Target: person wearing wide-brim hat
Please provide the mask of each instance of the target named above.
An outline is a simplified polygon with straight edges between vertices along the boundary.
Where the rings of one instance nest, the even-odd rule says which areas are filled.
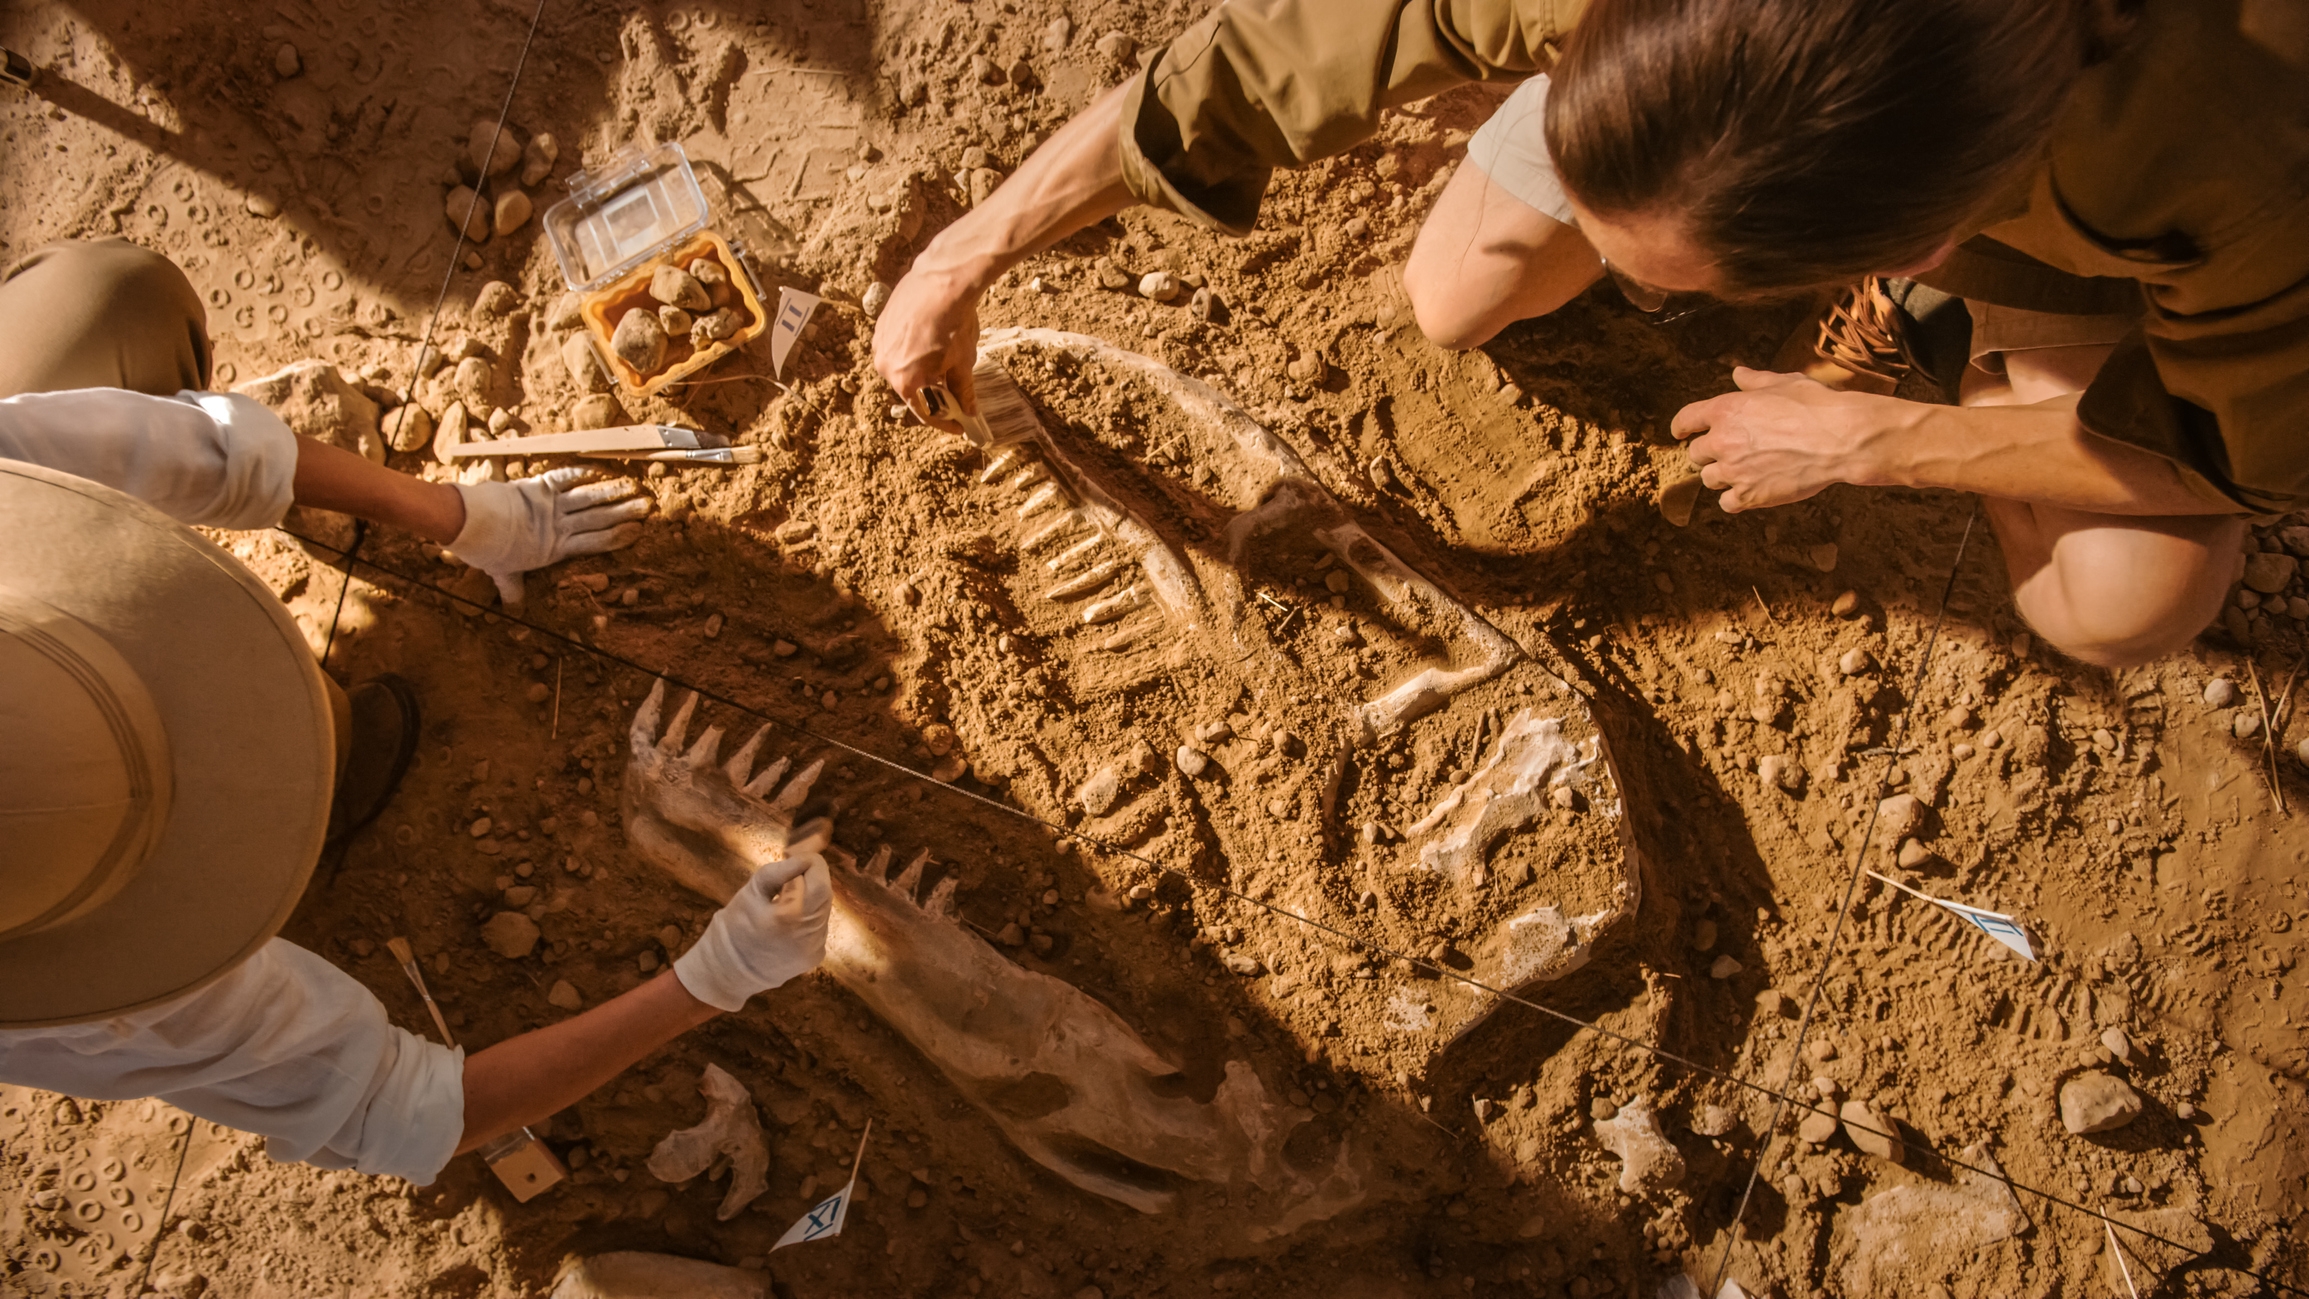
[[[417,716],[405,686],[374,682],[345,696],[322,672],[292,617],[259,579],[190,526],[271,527],[292,502],[347,512],[438,540],[514,593],[524,570],[631,543],[647,505],[570,472],[471,487],[423,483],[292,431],[252,398],[210,393],[204,313],[184,275],[165,259],[121,241],[59,244],[25,259],[0,279],[0,1080],[99,1100],[156,1096],[208,1120],[264,1135],[275,1157],[430,1181],[451,1156],[555,1113],[682,1031],[814,967],[822,957],[829,891],[818,843],[789,844],[791,860],[766,864],[665,976],[563,1022],[498,1044],[472,1057],[391,1026],[374,995],[316,955],[278,938],[329,836],[348,833],[382,809],[413,742]]]

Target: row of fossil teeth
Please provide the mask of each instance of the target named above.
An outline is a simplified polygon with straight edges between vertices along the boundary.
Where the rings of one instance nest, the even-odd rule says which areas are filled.
[[[1034,522],[1034,530],[1020,542],[1021,553],[1031,554],[1055,542],[1066,541],[1065,548],[1044,563],[1048,572],[1060,579],[1040,593],[1046,599],[1063,603],[1097,595],[1133,573],[1135,565],[1129,557],[1098,556],[1113,535],[1089,519],[1045,463],[1035,457],[1027,444],[1014,444],[997,450],[977,479],[988,486],[1007,476],[1006,489],[1029,492],[1015,512],[1024,521],[1056,506],[1057,514]],[[1136,581],[1130,581],[1122,590],[1088,602],[1079,614],[1086,627],[1113,623],[1148,604],[1148,596]],[[1119,649],[1134,643],[1144,628],[1119,629],[1100,644],[1102,649]],[[1086,525],[1089,535],[1075,539],[1070,535]],[[1080,563],[1088,566],[1066,577]]]

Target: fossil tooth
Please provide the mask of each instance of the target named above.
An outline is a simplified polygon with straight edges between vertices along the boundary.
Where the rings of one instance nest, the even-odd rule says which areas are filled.
[[[688,728],[700,697],[692,690],[686,696],[667,728],[658,745],[660,752],[668,756],[680,753],[686,738]]]
[[[733,784],[743,787],[747,784],[754,760],[770,729],[769,725],[764,723],[724,766],[724,771]]]
[[[959,882],[959,876],[950,874],[936,885],[922,908],[927,914],[937,917],[951,916],[954,912],[954,898]]]
[[[630,739],[637,747],[654,744],[666,689],[665,681],[661,678],[654,681],[650,692],[635,717],[629,732]]]
[[[1019,490],[1045,480],[1048,476],[1045,468],[1038,463],[1028,466],[1007,485],[1013,490]]]
[[[715,764],[724,734],[722,727],[715,725],[707,728],[685,755],[684,762],[694,770],[702,770]]]
[[[1070,547],[1051,560],[1047,562],[1048,570],[1055,574],[1071,566],[1078,559],[1086,556],[1105,540],[1105,534],[1095,531],[1092,535]]]
[[[756,797],[766,797],[789,767],[791,758],[780,757],[764,768],[759,775],[742,786],[743,792]],[[732,777],[736,780],[736,773],[733,762]]]
[[[1044,598],[1054,600],[1065,600],[1091,593],[1108,583],[1126,565],[1121,559],[1109,559],[1093,566],[1081,574],[1049,588],[1042,593]]]
[[[1030,552],[1077,525],[1080,521],[1079,511],[1069,509],[1025,538],[1020,544],[1021,552]]]
[[[929,849],[921,849],[909,862],[897,879],[891,883],[891,887],[910,902],[915,899],[924,869],[931,859]]]
[[[979,476],[978,481],[982,484],[989,484],[1018,462],[1019,454],[1016,446],[1003,449],[996,454]]]
[[[1142,606],[1146,598],[1135,584],[1122,592],[1106,599],[1095,602],[1084,609],[1082,616],[1084,623],[1094,625],[1112,621]]]
[[[888,867],[894,855],[894,851],[890,845],[884,844],[877,848],[873,856],[861,870],[868,878],[880,881],[886,881]]]
[[[813,761],[793,778],[771,803],[771,807],[775,811],[789,814],[806,800],[812,787],[825,765],[825,760],[821,758]]]
[[[1059,499],[1059,489],[1056,484],[1046,482],[1035,489],[1018,509],[1018,516],[1022,518],[1030,516],[1053,501]]]

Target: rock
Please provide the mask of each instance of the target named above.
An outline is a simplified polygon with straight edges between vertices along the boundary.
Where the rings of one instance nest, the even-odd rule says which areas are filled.
[[[2258,714],[2252,711],[2240,709],[2233,717],[2231,728],[2233,735],[2240,740],[2249,740],[2255,738],[2262,730],[2262,720]]]
[[[1183,745],[1178,748],[1175,757],[1176,766],[1181,773],[1191,778],[1199,777],[1207,770],[1209,763],[1208,757],[1191,746]]]
[[[653,274],[648,291],[651,297],[659,303],[693,311],[703,311],[711,308],[710,294],[696,278],[684,269],[669,264],[658,267]]]
[[[549,1005],[568,1011],[577,1011],[583,1007],[582,997],[568,980],[557,980],[548,991],[546,998]]]
[[[512,132],[491,119],[477,119],[469,132],[467,158],[476,173],[490,177],[503,175],[520,164],[522,153],[521,144]]]
[[[302,71],[301,55],[294,44],[283,43],[276,49],[274,57],[274,66],[277,76],[283,80],[292,79]]]
[[[1893,844],[1912,837],[1918,837],[1926,822],[1926,807],[1916,796],[1903,793],[1886,798],[1879,803],[1877,812],[1882,841]]]
[[[659,308],[658,315],[660,326],[668,339],[685,336],[690,333],[695,321],[690,312],[680,307],[665,305]]]
[[[268,220],[277,218],[280,214],[279,204],[268,196],[251,193],[244,198],[244,207],[251,215]]]
[[[460,397],[470,403],[485,403],[489,395],[494,376],[489,362],[479,357],[467,357],[456,364],[452,379],[452,387]]]
[[[627,311],[616,327],[612,339],[612,351],[642,379],[654,375],[664,364],[668,343],[657,313],[638,306]],[[702,296],[693,279],[683,275],[683,279]]]
[[[2131,1064],[2133,1057],[2133,1045],[2121,1027],[2111,1025],[2100,1034],[2100,1041],[2113,1057],[2121,1063]]]
[[[620,427],[630,422],[628,414],[613,395],[606,393],[597,393],[582,398],[572,407],[571,422],[573,429],[579,430]]]
[[[1620,1190],[1633,1194],[1646,1194],[1671,1188],[1683,1178],[1686,1166],[1679,1150],[1663,1135],[1654,1112],[1640,1099],[1620,1108],[1614,1117],[1595,1122],[1594,1127],[1599,1142],[1622,1161],[1623,1169],[1619,1182]]]
[[[474,309],[479,314],[491,317],[500,317],[511,315],[519,306],[520,296],[513,286],[501,280],[491,280],[484,284],[475,295]]]
[[[1131,277],[1110,258],[1101,257],[1095,260],[1093,266],[1094,272],[1102,287],[1111,290],[1124,290],[1130,288],[1132,284]]]
[[[521,185],[534,188],[548,177],[558,159],[558,141],[552,133],[540,132],[532,137],[522,151]]]
[[[1175,275],[1167,271],[1156,270],[1143,275],[1136,286],[1141,296],[1159,302],[1168,303],[1177,299],[1184,290],[1184,286]]]
[[[1758,761],[1758,776],[1766,788],[1776,788],[1792,793],[1799,789],[1803,780],[1803,773],[1799,765],[1789,756],[1780,754],[1769,754]]]
[[[635,1251],[619,1251],[577,1259],[565,1264],[548,1299],[716,1299],[771,1299],[771,1274],[765,1270],[736,1268],[673,1255]]]
[[[2073,1134],[2084,1135],[2116,1130],[2127,1126],[2142,1112],[2143,1103],[2137,1092],[2123,1080],[2105,1072],[2089,1071],[2071,1079],[2063,1085],[2059,1094],[2059,1107],[2064,1126]]]
[[[1053,20],[1046,28],[1043,37],[1044,48],[1054,51],[1063,50],[1069,43],[1075,28],[1072,19],[1063,15]]]
[[[1220,958],[1223,966],[1232,973],[1244,977],[1255,977],[1265,972],[1261,961],[1242,953],[1228,952]]]
[[[548,318],[548,328],[555,330],[576,329],[583,324],[583,300],[573,291],[566,291],[556,299]]]
[[[1903,1162],[1905,1150],[1896,1124],[1859,1099],[1844,1101],[1840,1111],[1845,1133],[1857,1148],[1870,1155],[1897,1164]]]
[[[716,307],[728,306],[735,301],[736,295],[730,281],[728,272],[714,256],[701,256],[690,261],[685,268],[706,290],[712,304]]]
[[[526,915],[517,911],[502,911],[491,917],[481,928],[482,939],[490,949],[506,959],[515,960],[527,957],[536,947],[541,937],[539,927]]]
[[[1835,1079],[1825,1074],[1816,1074],[1813,1078],[1811,1084],[1817,1096],[1822,1099],[1833,1102],[1842,1094],[1842,1085]]]
[[[1855,617],[1860,611],[1860,598],[1856,591],[1848,589],[1837,596],[1831,604],[1831,614],[1841,619],[1849,619]]]
[[[877,281],[868,287],[861,299],[861,306],[868,319],[878,319],[889,299],[892,287],[885,282]]]
[[[701,347],[710,343],[723,341],[735,336],[743,326],[744,315],[734,307],[724,307],[697,318],[691,333],[692,347]]]
[[[1831,572],[1836,568],[1839,558],[1839,546],[1835,543],[1824,543],[1809,548],[1806,556],[1813,567],[1823,573]]]
[[[1201,320],[1223,322],[1226,318],[1226,307],[1215,291],[1206,286],[1195,290],[1189,304],[1190,311]]]
[[[1108,32],[1098,39],[1095,47],[1100,55],[1116,64],[1127,64],[1135,60],[1138,50],[1137,42],[1132,36],[1118,32]]]
[[[1691,941],[1694,949],[1703,952],[1712,950],[1719,939],[1719,927],[1716,921],[1709,919],[1701,919],[1695,924]]]
[[[1664,468],[1654,496],[1655,507],[1666,521],[1679,528],[1688,526],[1702,495],[1704,483],[1700,475],[1686,467],[1679,469]]]
[[[1839,670],[1847,677],[1856,676],[1868,671],[1873,664],[1872,657],[1865,648],[1855,647],[1845,652],[1838,661]]]
[[[507,190],[496,197],[493,214],[493,228],[495,235],[501,238],[508,236],[525,224],[533,213],[533,205],[527,194],[519,190]]]
[[[459,185],[450,191],[445,204],[445,216],[453,229],[461,229],[467,241],[478,242],[488,239],[491,229],[491,213],[487,206],[482,203],[478,194],[469,186]]]
[[[1114,768],[1108,767],[1100,770],[1087,780],[1078,790],[1077,797],[1086,811],[1093,816],[1103,815],[1115,805],[1120,791],[1120,779]]]
[[[984,203],[999,186],[1003,174],[991,168],[982,167],[971,171],[968,176],[968,204],[974,208]]]
[[[1916,839],[1908,838],[1899,841],[1896,858],[1899,865],[1904,869],[1913,869],[1932,859],[1932,852]]]
[[[308,359],[234,389],[272,409],[292,431],[360,454],[379,465],[385,462],[388,447],[380,428],[380,408],[333,365]]]
[[[1696,1135],[1712,1138],[1727,1136],[1738,1127],[1738,1118],[1731,1109],[1723,1105],[1711,1103],[1700,1107],[1692,1116],[1689,1126]]]
[[[1709,971],[1710,977],[1717,980],[1725,980],[1737,975],[1744,968],[1740,962],[1728,953],[1717,957],[1711,965]]]
[[[1028,90],[1037,84],[1037,78],[1030,61],[1022,57],[1013,61],[1006,70],[1008,81],[1014,86]]]
[[[2202,691],[2202,700],[2208,708],[2225,709],[2235,705],[2241,693],[2231,679],[2217,677],[2207,682]]]
[[[1758,993],[1755,998],[1758,1014],[1767,1017],[1784,1017],[1788,1012],[1790,1004],[1789,999],[1776,988],[1766,988]]]
[[[590,337],[580,331],[566,337],[560,347],[560,355],[569,374],[581,394],[605,392],[611,388],[611,383]]]
[[[1821,1037],[1812,1039],[1806,1046],[1807,1053],[1815,1062],[1824,1063],[1836,1059],[1840,1053],[1832,1039]]]
[[[970,63],[972,77],[983,85],[1001,85],[1007,80],[1006,73],[992,58],[982,53],[972,56]]]
[[[1799,1123],[1798,1134],[1800,1139],[1814,1146],[1824,1145],[1833,1139],[1840,1128],[1840,1122],[1836,1115],[1815,1110],[1807,1113]]]
[[[414,402],[409,402],[385,414],[381,420],[380,432],[393,451],[414,452],[423,449],[430,444],[435,434],[436,424],[429,412],[422,406]]]
[[[2244,585],[2254,591],[2267,595],[2280,594],[2295,578],[2299,570],[2300,560],[2289,554],[2263,551],[2246,556],[2243,577]]]
[[[449,463],[454,459],[454,450],[466,441],[470,416],[463,402],[452,401],[444,410],[435,429],[432,445],[432,455],[438,462]]]

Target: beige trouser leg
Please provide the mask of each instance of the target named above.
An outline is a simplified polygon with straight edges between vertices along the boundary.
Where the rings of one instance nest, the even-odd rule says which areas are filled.
[[[60,242],[33,252],[8,269],[0,282],[0,399],[27,393],[95,387],[123,388],[161,396],[208,386],[211,356],[203,305],[185,275],[167,258],[120,239]]]
[[[2111,669],[2131,666],[2177,651],[2186,645],[2217,616],[2240,561],[2243,519],[2228,515],[2152,517],[2101,514],[2038,503],[1983,498],[2003,550],[2016,604],[2026,620],[2049,642],[2073,657]],[[1969,406],[2033,404],[2079,393],[2097,372],[2112,347],[2089,344],[2030,348],[2002,353],[2001,377],[1976,365],[1966,371],[1962,404]]]

